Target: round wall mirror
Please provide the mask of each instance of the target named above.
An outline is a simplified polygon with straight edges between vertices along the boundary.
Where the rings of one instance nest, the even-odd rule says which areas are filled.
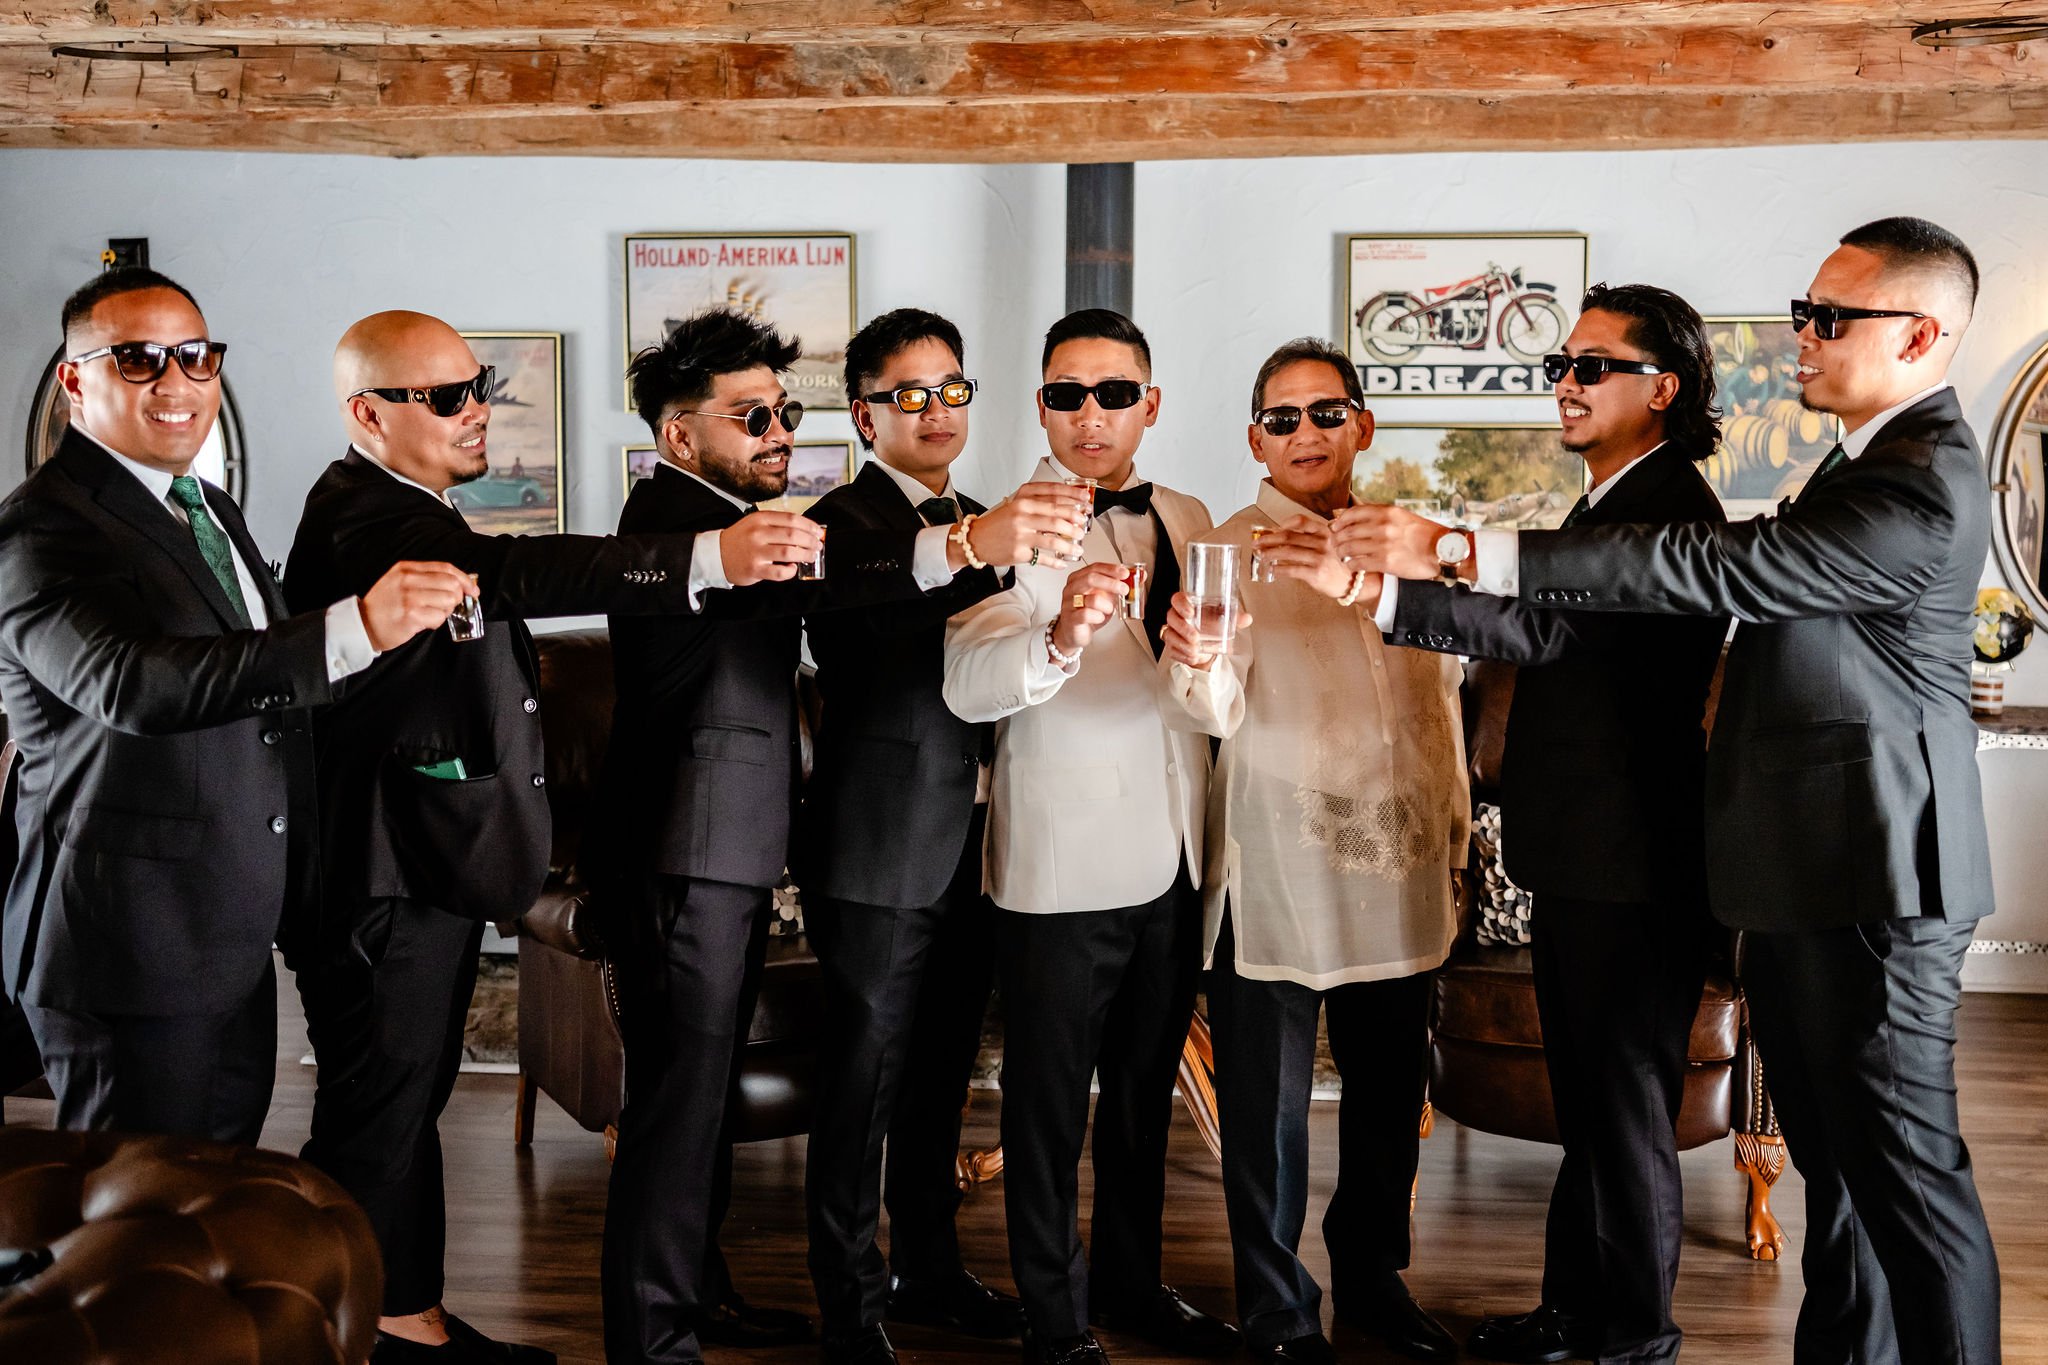
[[[226,491],[239,504],[245,501],[245,452],[241,422],[231,388],[224,373],[220,380],[222,400],[219,417],[195,461],[192,472]],[[70,405],[57,380],[57,366],[64,353],[60,347],[46,366],[32,402],[27,443],[27,473],[32,473],[57,450],[70,421]]]
[[[2011,586],[2022,593],[2039,619],[2048,620],[2048,467],[2048,360],[2048,344],[2044,344],[2024,365],[2000,408],[1988,456],[1996,511],[1994,540],[2000,567]]]

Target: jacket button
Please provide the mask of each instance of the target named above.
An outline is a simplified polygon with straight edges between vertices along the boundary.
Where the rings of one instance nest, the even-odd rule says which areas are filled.
[[[525,713],[531,714],[537,711],[537,700],[533,698],[528,698],[523,700],[522,707]]]
[[[979,761],[976,755],[972,754],[963,755],[963,765],[968,768],[975,768],[979,766]]]
[[[538,774],[534,774],[531,779],[531,783],[533,787],[538,788],[544,787],[545,783],[545,779],[544,775]]]
[[[285,832],[287,827],[287,822],[285,816],[279,815],[272,818],[269,823],[269,827],[272,833],[281,834]]]
[[[276,730],[264,730],[261,736],[262,742],[268,746],[274,746],[281,740],[281,733]]]
[[[249,698],[249,703],[253,709],[261,710],[266,708],[268,704],[268,700],[265,696],[259,695]]]

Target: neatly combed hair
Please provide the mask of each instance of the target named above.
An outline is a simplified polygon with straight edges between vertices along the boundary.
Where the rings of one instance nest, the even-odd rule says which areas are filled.
[[[802,353],[798,338],[786,338],[771,325],[730,308],[714,308],[690,317],[674,327],[660,345],[643,350],[629,363],[627,374],[633,407],[657,435],[664,416],[674,405],[698,403],[709,395],[717,376],[764,366],[779,374],[789,370]]]
[[[890,359],[907,347],[923,340],[936,340],[949,347],[957,363],[964,364],[964,347],[959,329],[945,317],[919,308],[899,308],[877,316],[857,331],[848,342],[844,365],[845,392],[850,403],[863,397],[877,381]],[[856,433],[864,447],[871,447],[871,443],[856,427]]]
[[[1962,291],[1968,307],[1974,310],[1981,276],[1974,255],[1959,237],[1929,220],[1900,216],[1872,221],[1841,237],[1840,244],[1878,254],[1892,269],[1925,270],[1949,276]]]
[[[146,267],[128,266],[105,271],[71,293],[62,307],[61,326],[68,345],[74,331],[85,326],[97,305],[112,297],[156,289],[167,289],[177,293],[199,310],[198,302],[189,291],[165,275]]]
[[[1671,291],[1644,284],[1607,285],[1599,282],[1586,291],[1580,311],[1600,310],[1627,319],[1626,340],[1656,364],[1679,377],[1678,393],[1663,415],[1666,439],[1695,461],[1704,461],[1719,443],[1722,411],[1716,403],[1717,379],[1710,339],[1702,318],[1690,304]]]
[[[1104,339],[1128,345],[1135,350],[1147,375],[1151,372],[1152,360],[1149,345],[1143,332],[1125,315],[1110,309],[1092,308],[1074,311],[1057,321],[1047,332],[1041,362],[1042,372],[1049,367],[1053,354],[1059,346],[1069,341],[1085,339]]]
[[[1265,388],[1276,373],[1289,365],[1300,362],[1322,362],[1335,369],[1340,377],[1347,396],[1362,407],[1365,395],[1357,368],[1341,349],[1320,338],[1304,336],[1287,342],[1275,350],[1260,367],[1254,382],[1251,403],[1253,414],[1257,413],[1263,405]]]

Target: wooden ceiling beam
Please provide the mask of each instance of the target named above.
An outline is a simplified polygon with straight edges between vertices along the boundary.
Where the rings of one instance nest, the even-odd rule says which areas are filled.
[[[208,121],[224,118],[361,121],[460,117],[546,118],[574,113],[655,114],[680,104],[731,102],[795,109],[819,103],[890,104],[952,110],[980,103],[1029,104],[1145,98],[1277,97],[1305,103],[1363,94],[1512,95],[1683,93],[1694,95],[1879,94],[2035,86],[2048,64],[2006,47],[1934,51],[1854,28],[1800,30],[1614,28],[1599,44],[1564,45],[1532,57],[1535,35],[1509,44],[1498,30],[1409,33],[1393,39],[1344,34],[1095,41],[1070,44],[853,45],[799,44],[705,45],[695,50],[644,44],[571,45],[522,50],[433,46],[260,48],[243,55],[169,63],[94,61],[0,46],[0,124]]]
[[[1523,95],[1497,98],[1433,95],[1368,95],[1309,101],[1250,97],[1129,99],[1047,104],[967,104],[936,120],[928,107],[890,106],[763,107],[736,102],[665,106],[659,112],[559,114],[514,119],[470,116],[400,121],[250,120],[245,118],[0,127],[0,147],[232,149],[418,156],[444,154],[557,154],[902,162],[1045,162],[1494,150],[1626,149],[1915,139],[2048,136],[2048,89],[2028,87],[1958,91],[1724,96],[1686,93]]]
[[[215,0],[167,5],[161,0],[21,0],[0,18],[0,42],[47,44],[144,40],[250,44],[318,41],[360,44],[448,41],[518,46],[546,37],[578,42],[620,39],[687,44],[711,42],[1034,41],[1098,38],[1438,30],[1510,26],[1545,35],[1552,50],[1561,34],[1597,38],[1618,25],[1752,27],[1845,22],[1904,33],[1918,22],[2039,10],[2036,0],[1786,0],[1775,3],[1742,0],[1251,0],[801,0],[549,0],[512,6],[490,0]]]

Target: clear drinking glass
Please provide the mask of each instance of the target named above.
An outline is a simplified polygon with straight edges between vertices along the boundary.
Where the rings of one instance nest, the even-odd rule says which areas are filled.
[[[1236,633],[1238,612],[1237,582],[1240,569],[1240,547],[1234,544],[1192,542],[1188,544],[1182,583],[1195,619],[1194,645],[1205,652],[1227,654]]]
[[[1249,529],[1252,545],[1250,565],[1250,578],[1255,582],[1271,584],[1277,580],[1273,567],[1265,561],[1262,555],[1259,543],[1264,536],[1277,528],[1262,526],[1254,526]]]
[[[485,626],[479,599],[472,595],[465,595],[459,605],[450,613],[446,623],[451,638],[458,642],[468,642],[484,638]]]
[[[1084,514],[1082,532],[1084,536],[1092,529],[1094,522],[1093,505],[1099,481],[1092,477],[1085,477],[1068,474],[1063,476],[1062,482],[1071,487],[1078,487],[1084,492],[1087,502],[1087,508]]]
[[[1150,575],[1150,567],[1148,563],[1138,562],[1124,565],[1126,582],[1124,603],[1125,615],[1131,619],[1143,621],[1145,612],[1146,591]]]
[[[820,544],[817,554],[811,561],[795,561],[796,572],[794,577],[798,581],[809,581],[821,579],[825,576],[825,557],[823,541],[826,528],[819,526]],[[761,504],[773,510],[803,515],[809,503],[799,506],[786,494]]]

